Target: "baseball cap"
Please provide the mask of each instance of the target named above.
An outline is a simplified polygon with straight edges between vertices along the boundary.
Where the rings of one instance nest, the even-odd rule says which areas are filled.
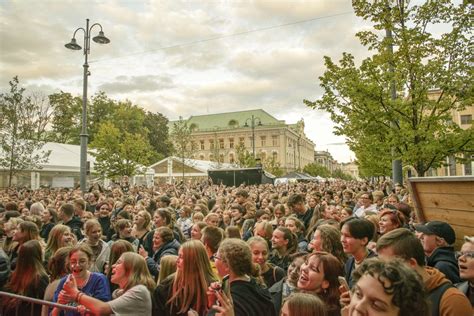
[[[454,244],[456,237],[455,232],[451,226],[448,223],[440,221],[430,221],[425,224],[421,224],[415,225],[415,230],[422,233],[430,235],[435,235],[444,239],[449,244]]]

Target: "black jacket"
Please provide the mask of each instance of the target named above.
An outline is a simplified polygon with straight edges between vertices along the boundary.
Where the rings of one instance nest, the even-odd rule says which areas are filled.
[[[251,316],[258,315],[275,316],[277,315],[273,303],[272,298],[268,290],[258,285],[253,278],[250,282],[239,280],[233,281],[230,286],[230,290],[234,306],[235,316]]]
[[[353,256],[351,256],[346,262],[345,267],[344,265],[345,277],[346,281],[347,281],[350,288],[354,285],[352,279],[352,273],[355,269],[355,260]],[[368,254],[366,258],[370,258],[375,257],[378,255],[376,253],[369,249],[368,250]]]
[[[459,274],[459,269],[457,259],[456,261],[455,256],[454,247],[437,247],[430,256],[426,258],[426,262],[427,266],[433,267],[437,269],[443,273],[453,284],[461,282]]]
[[[82,239],[84,237],[81,231],[83,226],[83,222],[81,221],[79,217],[74,216],[73,218],[66,223],[63,224],[71,228],[71,230],[76,236],[78,241]]]

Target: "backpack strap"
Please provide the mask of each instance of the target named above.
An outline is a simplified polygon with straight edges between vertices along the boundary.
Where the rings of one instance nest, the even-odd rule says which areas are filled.
[[[435,288],[429,292],[429,299],[431,307],[431,315],[433,316],[437,316],[439,315],[441,299],[445,292],[450,288],[454,287],[452,283],[450,282],[446,282]]]

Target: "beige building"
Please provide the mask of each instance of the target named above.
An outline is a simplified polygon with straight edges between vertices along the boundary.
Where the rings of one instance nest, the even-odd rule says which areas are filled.
[[[273,158],[285,172],[304,168],[308,164],[314,162],[314,152],[315,144],[304,134],[304,122],[302,118],[297,124],[288,124],[283,120],[278,120],[263,110],[259,109],[244,111],[193,116],[186,120],[193,133],[193,137],[197,150],[191,159],[218,161],[225,163],[237,164],[237,145],[242,144],[251,155],[255,152],[255,156],[260,159],[263,164]],[[170,132],[172,127],[173,122],[170,122]],[[255,135],[255,143],[253,137]]]
[[[341,170],[345,173],[350,175],[354,178],[356,179],[360,179],[359,174],[358,166],[356,162],[355,161],[351,161],[347,163],[342,163],[340,164]]]
[[[315,163],[316,163],[325,167],[331,172],[333,172],[337,169],[340,169],[340,164],[334,159],[329,151],[315,151],[314,159]]]
[[[474,156],[471,155],[470,159],[471,160],[463,164],[457,162],[454,155],[445,158],[445,166],[435,169],[431,169],[427,172],[427,176],[464,176],[473,175],[474,161]],[[451,113],[453,122],[465,130],[471,128],[473,128],[472,124],[472,120],[474,115],[474,106],[467,106],[463,111],[452,110]],[[428,92],[428,97],[431,99],[435,99],[439,97],[442,91],[439,89],[435,89]]]

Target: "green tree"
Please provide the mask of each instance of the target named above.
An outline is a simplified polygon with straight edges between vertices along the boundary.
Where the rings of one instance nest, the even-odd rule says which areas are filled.
[[[172,145],[169,138],[168,119],[160,113],[153,113],[148,111],[143,122],[144,126],[148,131],[148,139],[150,144],[153,148],[155,153],[151,160],[152,161],[158,161],[168,156],[172,153]]]
[[[239,143],[235,148],[236,152],[236,161],[239,166],[239,167],[244,168],[255,167],[256,165],[256,161],[252,154],[248,151],[243,143]]]
[[[23,170],[39,169],[42,163],[47,163],[51,151],[42,150],[45,143],[44,139],[46,135],[45,130],[46,126],[50,119],[48,110],[45,110],[45,104],[41,102],[33,102],[31,97],[24,97],[25,89],[19,87],[19,80],[16,75],[10,83],[10,93],[0,93],[0,167],[9,171],[8,182],[9,188],[12,184],[12,179],[14,175]]]
[[[123,121],[117,122],[115,118],[119,103],[109,98],[104,92],[100,91],[94,95],[88,103],[88,120],[87,124],[88,126],[89,142],[93,141],[100,128],[101,124],[107,121],[113,122],[114,125],[122,131],[127,131],[133,133],[130,129],[124,127]]]
[[[325,178],[327,178],[331,176],[331,172],[324,166],[320,164],[316,163],[310,163],[312,164],[307,164],[303,169],[304,172],[310,175],[315,177],[318,176]]]
[[[331,176],[334,178],[336,178],[349,181],[352,180],[354,180],[353,177],[348,174],[344,173],[341,169],[337,169],[333,171]]]
[[[81,121],[82,105],[82,99],[77,96],[75,98],[72,94],[61,91],[60,93],[56,93],[49,95],[49,101],[54,111],[52,122],[51,130],[49,133],[49,140],[60,143],[75,144],[79,144],[80,142]]]
[[[173,122],[173,126],[171,131],[170,136],[173,141],[173,151],[175,156],[179,158],[182,166],[182,176],[184,181],[185,174],[186,160],[191,158],[197,150],[197,145],[193,139],[192,132],[191,128],[188,126],[187,121],[180,117],[178,121]]]
[[[128,132],[123,132],[111,122],[103,122],[100,126],[95,138],[90,146],[96,150],[90,153],[96,158],[96,163],[95,168],[99,174],[107,177],[114,178],[124,176],[131,176],[145,172],[144,167],[149,164],[149,158],[152,156],[153,150],[148,141],[142,134],[132,134]]]
[[[414,5],[409,1],[399,1],[391,8],[392,1],[373,1],[353,0],[353,6],[356,14],[374,24],[375,31],[361,31],[356,34],[363,45],[373,52],[372,56],[363,60],[358,67],[351,53],[344,53],[338,64],[329,57],[325,57],[326,72],[319,79],[324,92],[322,98],[314,102],[305,100],[307,106],[328,111],[336,125],[336,134],[346,136],[350,147],[355,153],[366,173],[379,174],[391,166],[387,165],[391,159],[390,148],[395,148],[395,158],[402,160],[405,165],[412,165],[421,177],[431,167],[437,167],[442,164],[446,156],[473,152],[474,128],[463,130],[451,121],[452,112],[473,105],[472,65],[473,55],[471,38],[473,22],[467,2],[456,5],[448,0],[427,1],[420,5]],[[450,30],[437,38],[430,33],[431,27],[443,22]],[[391,100],[390,86],[394,81],[399,95],[396,100]],[[439,94],[431,98],[429,92],[434,87],[439,88]],[[391,30],[393,37],[384,37],[382,30]],[[392,43],[397,49],[393,53],[388,48]],[[376,150],[368,148],[376,146]],[[375,171],[370,165],[376,166]]]
[[[278,177],[282,176],[284,172],[280,164],[275,157],[275,156],[270,157],[272,158],[266,159],[263,162],[264,171],[265,170],[269,172],[275,176]]]

